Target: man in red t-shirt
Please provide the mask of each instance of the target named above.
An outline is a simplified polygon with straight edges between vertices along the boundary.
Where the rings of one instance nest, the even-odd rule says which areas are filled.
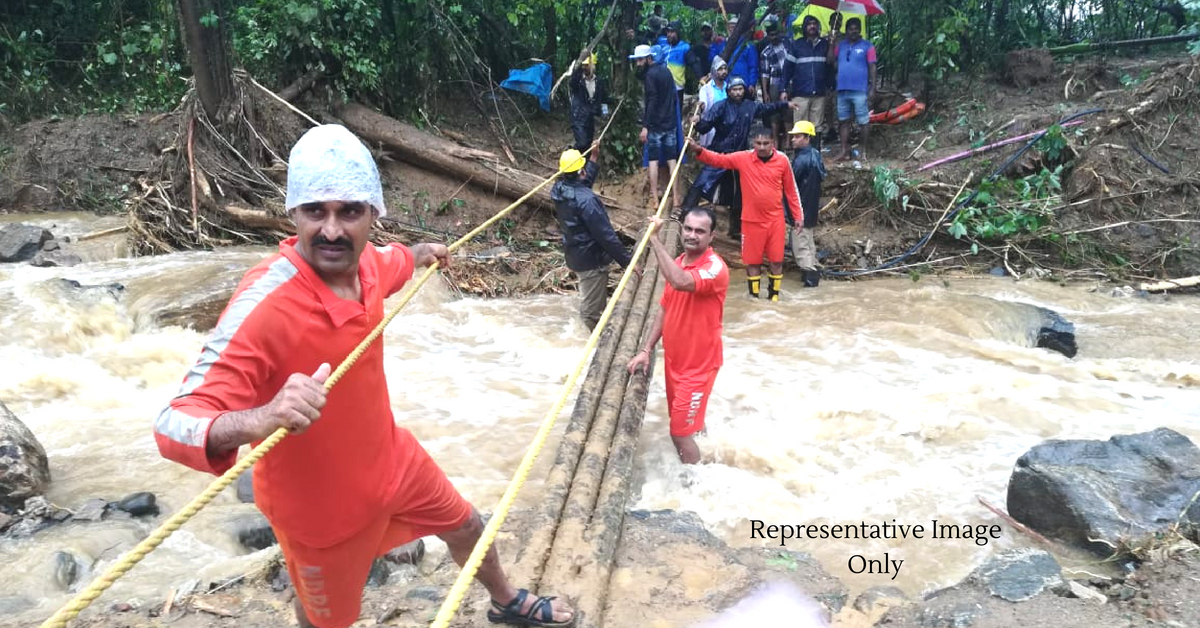
[[[383,319],[383,299],[401,289],[417,266],[449,265],[449,250],[442,244],[371,246],[368,240],[372,223],[386,212],[377,168],[368,149],[344,127],[329,124],[309,130],[289,154],[286,204],[298,233],[280,244],[280,252],[247,272],[175,398],[155,422],[155,439],[163,456],[199,470],[219,474],[233,466],[240,445],[257,444],[282,426],[292,432],[254,466],[255,501],[273,526],[297,591],[296,612],[300,627],[345,628],[358,620],[362,593],[373,559],[397,546],[427,535],[439,535],[462,566],[484,529],[479,517],[409,431],[394,424],[384,373],[382,339],[373,343],[330,391],[324,390],[331,364],[338,363]],[[492,596],[491,622],[536,626],[572,626],[576,618],[567,606],[513,587],[504,574],[494,548],[490,549],[476,575]]]
[[[659,339],[663,340],[664,367],[670,420],[670,433],[680,459],[686,465],[700,462],[700,451],[694,439],[695,434],[704,430],[706,408],[719,369],[723,361],[721,339],[724,301],[729,282],[728,266],[711,248],[716,226],[716,216],[708,207],[693,207],[685,214],[681,229],[684,253],[674,260],[657,237],[649,238],[660,270],[666,281],[658,314],[642,349],[627,363],[630,374],[648,368],[650,356]],[[657,231],[663,222],[654,217],[651,229]]]
[[[725,154],[714,152],[701,147],[689,138],[687,143],[699,162],[709,165],[738,172],[742,191],[742,260],[745,266],[750,297],[759,298],[762,261],[766,258],[769,265],[768,298],[778,302],[781,289],[782,273],[786,235],[783,200],[786,194],[789,210],[794,220],[794,234],[797,238],[803,229],[803,217],[797,188],[789,159],[775,149],[772,130],[760,127],[752,132],[753,149]]]

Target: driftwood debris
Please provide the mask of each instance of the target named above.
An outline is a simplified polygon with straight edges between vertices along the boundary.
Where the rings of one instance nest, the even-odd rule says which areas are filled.
[[[1143,283],[1139,286],[1140,290],[1151,292],[1157,292],[1190,287],[1200,286],[1200,276],[1187,277],[1150,283]]]
[[[425,169],[450,175],[483,190],[510,199],[518,199],[545,179],[541,176],[500,164],[495,154],[462,146],[426,132],[360,105],[352,103],[338,108],[337,115],[348,128],[367,141],[381,144],[394,152],[401,160]],[[527,202],[537,208],[554,209],[548,189],[542,189]]]

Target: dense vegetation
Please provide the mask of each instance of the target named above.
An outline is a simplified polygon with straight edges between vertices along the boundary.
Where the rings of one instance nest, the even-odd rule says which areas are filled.
[[[615,35],[636,24],[652,5],[627,0],[423,0],[24,0],[0,5],[0,114],[17,121],[50,114],[172,108],[184,93],[190,72],[179,32],[178,3],[200,4],[205,28],[222,27],[233,50],[234,62],[265,84],[280,87],[313,70],[321,70],[336,93],[371,103],[397,115],[418,108],[439,86],[477,90],[536,59],[546,59],[560,72],[604,23],[611,8],[617,11],[609,36],[600,45],[603,62],[615,66],[630,43]],[[1158,0],[883,0],[887,15],[869,20],[869,34],[880,49],[883,76],[902,82],[917,72],[940,78],[950,73],[996,64],[1009,49],[1168,35],[1197,26],[1200,0],[1177,2]],[[690,33],[704,20],[717,22],[717,11],[701,12],[684,6],[679,0],[663,0],[666,14],[681,20]],[[802,8],[804,2],[781,2],[785,15]]]

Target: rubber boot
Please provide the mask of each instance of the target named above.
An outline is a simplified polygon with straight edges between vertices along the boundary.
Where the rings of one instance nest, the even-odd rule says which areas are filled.
[[[807,269],[803,271],[803,282],[805,287],[817,287],[819,283],[822,271],[814,269]]]
[[[779,301],[781,290],[782,274],[776,275],[772,274],[768,274],[769,283],[768,286],[768,297],[770,301],[777,302]]]
[[[758,299],[760,295],[760,285],[761,275],[756,276],[748,276],[747,279],[749,294],[752,298]]]

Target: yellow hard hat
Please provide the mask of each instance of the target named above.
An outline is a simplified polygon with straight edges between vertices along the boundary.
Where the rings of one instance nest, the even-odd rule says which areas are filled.
[[[580,63],[583,65],[589,65],[594,67],[596,64],[598,59],[597,54],[593,52],[586,58]]]
[[[815,127],[810,121],[800,120],[795,123],[793,127],[789,132],[789,134],[804,134],[812,136],[816,136]]]
[[[573,149],[568,149],[561,154],[559,162],[559,167],[562,172],[567,173],[577,172],[584,167],[585,161],[580,151]]]

